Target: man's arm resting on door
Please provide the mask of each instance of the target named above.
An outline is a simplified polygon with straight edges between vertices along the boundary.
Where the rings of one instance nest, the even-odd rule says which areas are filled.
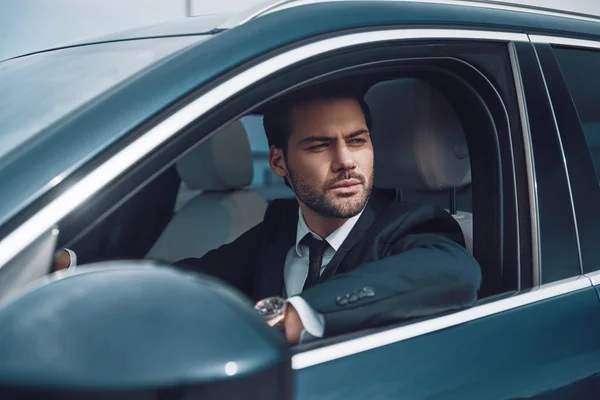
[[[219,278],[250,296],[253,272],[252,263],[252,252],[256,247],[256,243],[260,236],[260,228],[261,224],[259,224],[247,231],[231,243],[223,245],[218,248],[208,252],[200,258],[189,258],[178,261],[172,264],[182,270],[203,273]],[[60,270],[70,268],[74,268],[77,264],[77,255],[74,251],[65,248],[60,250],[56,255],[55,264],[55,270]]]
[[[404,237],[388,249],[387,257],[380,260],[364,264],[349,272],[336,275],[330,279],[302,293],[301,297],[317,312],[324,316],[325,331],[324,336],[339,334],[429,315],[460,308],[472,304],[476,299],[481,280],[481,270],[474,258],[459,244],[443,236],[432,234],[416,234]]]

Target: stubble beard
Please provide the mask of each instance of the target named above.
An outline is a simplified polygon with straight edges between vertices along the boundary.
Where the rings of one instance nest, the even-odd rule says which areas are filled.
[[[362,211],[370,197],[373,182],[374,170],[372,170],[371,175],[368,180],[362,175],[352,171],[347,171],[336,177],[335,181],[324,185],[323,188],[318,188],[311,184],[300,179],[288,166],[289,177],[292,188],[297,198],[308,207],[321,216],[335,218],[345,219],[353,217]],[[362,192],[357,194],[348,196],[338,195],[333,195],[333,199],[327,196],[330,187],[339,181],[352,178],[360,180],[363,188]]]

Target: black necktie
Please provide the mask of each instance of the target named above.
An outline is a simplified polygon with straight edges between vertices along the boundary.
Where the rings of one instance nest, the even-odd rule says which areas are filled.
[[[308,234],[304,239],[304,242],[308,245],[309,249],[309,269],[307,278],[304,285],[303,290],[305,290],[313,286],[317,283],[319,279],[321,266],[324,253],[328,245],[326,241],[315,238],[312,234]]]

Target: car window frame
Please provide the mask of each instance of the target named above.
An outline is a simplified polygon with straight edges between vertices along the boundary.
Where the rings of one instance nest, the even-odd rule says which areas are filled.
[[[483,215],[496,215],[496,221],[478,219],[474,221],[479,225],[474,225],[474,233],[478,231],[485,233],[482,237],[495,234],[493,240],[488,239],[475,247],[476,252],[482,261],[489,266],[497,264],[498,268],[487,268],[486,271],[496,271],[500,274],[503,269],[502,282],[497,286],[503,286],[491,291],[482,287],[482,296],[493,294],[530,286],[519,286],[518,277],[519,273],[530,268],[520,268],[521,260],[518,253],[520,241],[529,239],[520,236],[520,230],[516,226],[520,218],[516,205],[517,201],[512,197],[516,195],[515,177],[516,178],[514,166],[515,162],[513,141],[518,141],[521,134],[518,128],[511,126],[511,119],[518,124],[518,117],[513,110],[513,118],[508,118],[506,104],[496,88],[483,73],[468,62],[447,56],[443,57],[428,57],[421,59],[414,54],[423,53],[423,49],[428,49],[420,43],[408,43],[405,48],[404,44],[396,46],[393,51],[388,45],[380,47],[374,54],[379,53],[378,58],[384,53],[385,63],[393,63],[385,68],[394,70],[393,75],[399,75],[398,69],[414,70],[413,66],[404,64],[425,63],[430,70],[433,66],[448,75],[445,79],[460,81],[460,91],[469,90],[474,91],[474,84],[477,88],[477,97],[487,98],[485,107],[490,106],[491,102],[495,103],[495,110],[483,109],[479,113],[491,113],[495,116],[492,124],[496,124],[496,128],[491,127],[485,128],[497,131],[493,137],[484,137],[476,133],[472,127],[467,129],[469,133],[471,146],[476,141],[480,143],[474,148],[472,160],[475,164],[474,179],[490,183],[484,187],[477,184],[480,204],[486,204]],[[303,68],[297,72],[289,72],[279,76],[279,81],[289,78],[289,82],[306,83],[303,79],[305,78],[310,80],[313,75],[322,77],[327,76],[331,73],[331,56],[316,62],[321,67],[313,67],[307,68],[310,64],[303,64]],[[246,104],[241,106],[233,104],[226,104],[219,110],[227,116],[221,121],[216,117],[206,126],[198,125],[197,131],[208,131],[228,121],[232,115],[245,115],[256,108],[255,100],[252,95],[242,94],[238,98],[251,98],[252,104]],[[362,58],[370,60],[365,64],[359,63],[356,59],[356,53],[347,52],[339,55],[338,61],[343,63],[344,69],[335,73],[354,73],[353,68],[359,68],[362,75],[368,72],[361,69],[375,68],[374,72],[380,71],[381,67],[379,62],[373,63],[371,57],[373,48],[369,47],[369,53],[365,58],[364,51],[357,50]],[[498,160],[494,155],[494,163],[488,162],[489,158],[479,156],[483,151],[494,153],[506,158],[497,167],[502,166],[502,173],[498,174],[496,168],[492,168]],[[123,190],[115,196],[122,202],[126,200],[128,194],[127,190],[135,190],[136,186],[128,182],[124,184],[131,189]],[[267,90],[270,96],[280,95],[279,89],[285,91],[291,89],[286,85],[280,85],[278,90],[272,89],[273,83],[266,85],[272,90]],[[455,43],[450,43],[446,52],[452,53],[458,51],[462,54],[465,50],[463,42],[457,49]],[[445,93],[456,101],[463,101],[450,89],[446,88]],[[463,110],[463,123],[467,123],[471,110]],[[436,84],[448,86],[443,77],[438,76]],[[191,144],[183,148],[190,152],[198,143],[193,143],[186,139]],[[65,229],[64,222],[61,226],[61,238],[70,228]],[[82,210],[76,211],[77,214],[91,214],[83,207]],[[493,190],[501,189],[507,194],[496,193],[491,197]],[[509,268],[502,269],[502,263],[507,259]],[[82,225],[91,230],[93,220],[88,223]],[[72,245],[68,242],[60,244],[68,248]],[[467,76],[470,83],[465,86],[464,80]],[[511,83],[511,76],[502,78]],[[481,169],[489,170],[481,176]],[[238,104],[246,100],[235,99]],[[478,129],[482,128],[480,123],[476,123]],[[503,209],[497,208],[490,209],[490,207],[496,207],[495,204]],[[325,76],[318,75],[325,70]],[[162,152],[168,151],[163,145]],[[500,153],[497,146],[504,149]],[[450,69],[451,62],[456,64]],[[473,51],[473,44],[468,50]],[[510,70],[510,63],[505,66]],[[198,134],[191,131],[191,136]],[[502,229],[505,224],[509,229]],[[286,74],[293,77],[285,78]],[[347,65],[355,66],[349,69]],[[431,73],[429,79],[434,79]],[[505,246],[503,242],[511,244]],[[515,269],[514,273],[507,273]],[[420,76],[427,72],[422,71]],[[166,161],[177,162],[170,159]],[[504,197],[504,202],[499,197]],[[297,75],[303,75],[298,79]],[[434,64],[435,60],[439,65]],[[458,76],[465,73],[465,76]],[[498,43],[495,48],[499,48]],[[424,52],[429,53],[429,49]],[[479,107],[475,103],[473,106]],[[476,47],[481,46],[477,43]],[[497,186],[497,189],[492,189]]]
[[[53,226],[94,194],[107,186],[122,173],[197,120],[234,95],[260,80],[288,66],[299,63],[314,56],[366,43],[378,43],[390,41],[437,39],[443,40],[454,39],[493,40],[505,41],[512,40],[524,40],[524,35],[517,33],[452,29],[389,29],[383,30],[353,33],[345,33],[334,37],[324,38],[276,54],[253,65],[247,66],[240,72],[228,76],[226,80],[210,85],[193,100],[189,100],[179,109],[173,108],[166,118],[148,122],[145,126],[141,127],[142,132],[138,135],[130,135],[131,139],[120,145],[120,150],[105,160],[99,162],[91,172],[69,187],[43,207],[37,206],[38,211],[11,232],[3,237],[0,243],[0,266],[12,258],[45,231]]]

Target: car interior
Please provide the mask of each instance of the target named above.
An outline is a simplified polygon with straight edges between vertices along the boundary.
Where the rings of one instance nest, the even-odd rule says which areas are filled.
[[[293,197],[292,191],[269,169],[267,141],[262,126],[262,115],[256,110],[225,125],[197,146],[189,149],[174,165],[145,186],[101,224],[74,244],[73,249],[77,252],[86,247],[85,242],[98,247],[98,237],[104,237],[102,258],[145,258],[170,263],[189,257],[200,257],[210,250],[234,240],[244,232],[260,222],[270,201],[282,197]],[[473,254],[478,241],[473,239],[473,223],[471,161],[463,124],[452,103],[433,83],[412,77],[402,77],[375,82],[366,93],[365,99],[371,111],[373,122],[371,134],[375,152],[375,188],[395,190],[397,201],[432,204],[446,209],[457,221],[463,232],[467,249]],[[112,251],[109,238],[125,231],[130,233],[118,236],[120,242],[138,241],[135,251]],[[137,213],[136,217],[113,217],[124,208],[131,210],[127,214]],[[161,217],[147,229],[148,218]],[[140,225],[147,231],[139,244]],[[136,228],[128,231],[126,225]]]
[[[467,248],[472,251],[472,217],[468,187],[471,183],[470,162],[465,136],[459,119],[448,100],[430,84],[424,81],[409,78],[383,82],[372,87],[366,95],[366,100],[371,110],[373,121],[372,139],[376,150],[375,165],[376,174],[375,187],[398,190],[399,201],[433,204],[444,208],[452,214],[462,228]],[[269,200],[280,197],[293,197],[293,193],[268,167],[268,148],[265,141],[263,149],[253,152],[251,138],[265,135],[262,126],[251,126],[261,131],[248,132],[243,118],[228,125],[178,161],[176,167],[182,182],[178,192],[176,210],[170,222],[147,254],[147,258],[156,259],[170,263],[189,257],[200,257],[211,249],[230,242],[261,221]]]

